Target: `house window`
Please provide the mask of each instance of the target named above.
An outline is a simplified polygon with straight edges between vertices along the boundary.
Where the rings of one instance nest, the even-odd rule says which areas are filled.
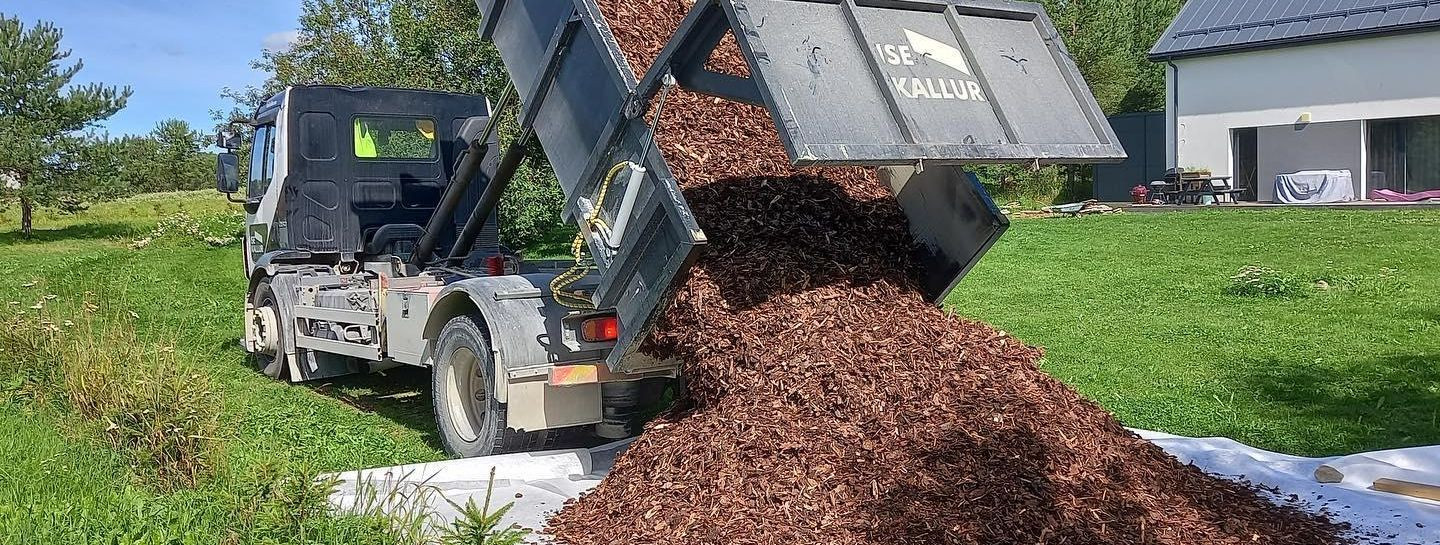
[[[1377,120],[1369,122],[1368,186],[1372,189],[1387,189],[1402,193],[1412,193],[1440,189],[1440,116]]]

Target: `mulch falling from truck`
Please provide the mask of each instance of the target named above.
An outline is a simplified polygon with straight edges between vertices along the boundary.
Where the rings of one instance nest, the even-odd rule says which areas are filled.
[[[1344,542],[1345,527],[1293,508],[1274,505],[1246,485],[1205,475],[1126,430],[1109,413],[1036,367],[1042,352],[984,324],[958,318],[925,301],[916,285],[905,216],[887,190],[865,169],[796,170],[789,165],[767,111],[678,90],[666,110],[658,140],[709,240],[709,246],[652,337],[650,350],[685,361],[688,389],[677,407],[651,423],[598,488],[558,512],[547,531],[569,545],[614,544],[1095,544],[1324,544]],[[692,4],[686,0],[600,0],[600,5],[632,67],[648,67]],[[710,68],[743,75],[745,63],[731,42],[710,61]]]

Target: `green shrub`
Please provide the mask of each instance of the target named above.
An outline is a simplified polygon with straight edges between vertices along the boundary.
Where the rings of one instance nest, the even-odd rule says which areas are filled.
[[[1233,276],[1225,290],[1227,294],[1236,296],[1286,298],[1306,297],[1317,293],[1342,294],[1364,296],[1380,295],[1409,287],[1400,277],[1397,269],[1386,267],[1374,274],[1363,274],[1347,273],[1328,269],[1323,273],[1315,276],[1290,274],[1266,267],[1251,265],[1242,268]]]
[[[1291,298],[1308,296],[1314,288],[1312,283],[1295,276],[1270,268],[1251,265],[1242,267],[1239,272],[1231,277],[1229,286],[1225,290],[1227,294],[1238,296],[1253,297]]]
[[[257,498],[259,502],[252,534],[260,536],[272,536],[276,538],[299,537],[298,543],[308,543],[306,534],[313,535],[333,523],[328,497],[335,491],[338,481],[334,479],[313,479],[300,474],[291,473],[268,482],[262,495]]]
[[[971,168],[997,203],[1020,202],[1024,208],[1037,208],[1045,206],[1083,201],[1093,196],[1093,177],[1090,169],[1085,167],[1049,166],[1038,169],[1017,165],[978,165]]]
[[[477,508],[472,497],[463,506],[447,499],[448,503],[459,511],[460,515],[444,533],[441,540],[444,545],[518,545],[528,536],[529,531],[512,525],[502,526],[504,515],[514,506],[512,501],[492,511],[492,496],[496,470],[492,467],[483,506]]]
[[[526,248],[540,240],[563,223],[561,219],[564,197],[557,182],[546,163],[536,158],[526,162],[507,189],[498,207],[499,228],[502,241],[514,249]]]

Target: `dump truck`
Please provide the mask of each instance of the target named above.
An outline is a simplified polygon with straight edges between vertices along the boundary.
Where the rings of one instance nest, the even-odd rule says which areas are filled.
[[[243,346],[266,375],[302,382],[409,365],[430,369],[436,423],[445,450],[459,458],[542,448],[577,430],[610,439],[634,434],[634,413],[680,375],[680,362],[655,359],[640,348],[707,242],[655,140],[667,95],[673,87],[766,108],[794,166],[872,166],[907,214],[928,297],[938,304],[1010,225],[978,181],[961,167],[973,163],[1087,163],[1121,160],[1125,154],[1043,9],[1038,4],[984,0],[699,0],[652,66],[637,73],[617,46],[610,25],[593,0],[478,0],[482,38],[497,46],[510,81],[507,89],[493,104],[487,97],[405,89],[293,86],[267,100],[247,122],[251,130],[218,134],[217,188],[245,207],[244,264],[248,280]],[[575,262],[529,262],[498,241],[497,202],[533,148],[537,140],[564,194],[563,218],[577,227]],[[713,72],[706,62],[729,35],[750,69],[742,76]],[[238,155],[245,132],[253,133],[243,198]],[[512,111],[518,134],[501,145],[498,121]]]

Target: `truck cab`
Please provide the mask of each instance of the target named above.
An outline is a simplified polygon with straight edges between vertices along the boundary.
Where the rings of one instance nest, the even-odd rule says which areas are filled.
[[[221,154],[217,176],[219,189],[245,205],[244,264],[248,282],[244,345],[265,375],[300,382],[407,365],[431,368],[436,417],[446,449],[454,456],[472,456],[545,447],[561,436],[592,432],[606,438],[626,437],[633,429],[628,417],[646,392],[657,393],[677,374],[676,366],[647,361],[631,373],[613,373],[605,363],[619,330],[614,313],[561,306],[551,294],[551,282],[563,268],[551,263],[528,264],[500,244],[494,204],[481,218],[474,214],[494,179],[501,155],[488,99],[480,96],[404,89],[293,86],[267,100],[247,123],[250,130],[219,137],[220,145],[238,151],[242,143],[234,134],[251,132],[247,174],[241,181],[236,153]],[[413,260],[423,242],[438,259]],[[582,274],[574,284],[582,288],[595,280]]]
[[[254,134],[246,184],[247,229],[245,238],[247,271],[276,251],[287,253],[268,257],[298,259],[294,252],[307,252],[311,262],[363,261],[380,255],[408,255],[420,237],[453,173],[455,163],[466,148],[459,131],[467,123],[483,123],[489,119],[490,106],[484,97],[400,89],[301,86],[288,88],[265,102],[250,121]],[[500,253],[497,224],[492,216],[475,243],[476,258]],[[479,178],[462,198],[473,203],[489,181],[482,167]],[[456,230],[447,228],[440,236],[444,248],[455,242]],[[451,223],[459,227],[467,218],[457,210]],[[493,173],[496,152],[491,153],[489,171]]]

